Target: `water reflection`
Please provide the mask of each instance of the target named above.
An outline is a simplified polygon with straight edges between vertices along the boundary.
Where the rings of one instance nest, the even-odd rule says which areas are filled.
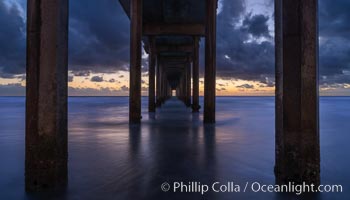
[[[204,197],[198,193],[184,193],[162,192],[160,187],[163,182],[183,181],[185,185],[194,180],[209,185],[216,181],[224,184],[229,181],[239,184],[256,181],[265,184],[274,184],[273,168],[274,164],[274,109],[273,98],[252,97],[248,98],[217,98],[217,123],[213,126],[203,126],[201,113],[197,114],[186,108],[180,102],[171,100],[154,114],[149,115],[147,111],[147,99],[143,98],[143,118],[141,126],[128,126],[128,98],[108,97],[92,98],[69,98],[69,182],[67,190],[36,195],[24,194],[24,98],[0,98],[0,112],[5,114],[0,116],[0,160],[0,183],[1,199],[144,199],[291,199],[346,199],[348,192],[350,175],[348,171],[349,161],[345,159],[348,155],[348,135],[344,134],[350,127],[350,123],[346,123],[350,113],[349,98],[328,98],[321,100],[321,160],[322,184],[343,184],[344,193],[327,193],[297,196],[292,194],[242,192],[238,193],[207,193]]]
[[[130,149],[132,149],[130,157],[133,157],[140,152],[133,151],[141,149],[138,147],[134,147],[134,145],[147,145],[144,155],[147,159],[148,168],[146,177],[145,185],[147,192],[135,194],[131,194],[128,198],[164,199],[169,198],[190,199],[202,197],[197,193],[174,193],[169,191],[168,193],[163,192],[160,187],[163,182],[167,182],[172,185],[173,182],[182,182],[187,185],[191,182],[199,182],[204,184],[208,184],[216,180],[216,175],[215,171],[216,167],[215,138],[215,126],[210,126],[203,128],[199,114],[192,114],[190,110],[184,107],[181,102],[174,100],[169,100],[166,105],[161,108],[153,118],[150,117],[148,122],[145,122],[146,126],[144,130],[141,126],[138,127],[130,126]],[[140,141],[139,132],[140,128],[143,130],[142,134],[149,134],[148,141]],[[208,199],[215,194],[207,194]]]

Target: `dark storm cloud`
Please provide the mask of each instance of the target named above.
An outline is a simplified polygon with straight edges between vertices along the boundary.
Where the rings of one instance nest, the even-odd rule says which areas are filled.
[[[350,1],[346,0],[339,0],[335,1],[331,0],[321,0],[319,4],[319,20],[320,24],[319,26],[321,39],[320,44],[320,73],[321,77],[320,82],[325,84],[346,83],[350,84],[350,74],[348,73],[350,70],[350,37],[349,39],[350,31]]]
[[[128,67],[129,59],[129,21],[118,0],[70,0],[69,51],[69,68],[74,76],[89,76],[93,72],[114,72],[118,70],[124,70]],[[274,45],[267,24],[272,16],[273,6],[270,7],[272,15],[264,15],[247,12],[245,0],[222,0],[222,9],[217,18],[217,75],[224,79],[238,79],[259,81],[269,86],[274,85]],[[320,0],[319,13],[321,44],[320,42],[320,80],[322,84],[350,83],[350,22],[350,0]],[[22,8],[14,6],[8,8],[4,1],[0,1],[0,77],[12,78],[16,75],[25,73],[25,29],[26,25],[21,10],[25,10],[26,0],[17,0]],[[204,39],[201,39],[201,66],[203,70],[204,46]],[[143,60],[144,67],[142,71],[147,71],[147,60]],[[269,4],[272,0],[265,0]]]
[[[92,82],[103,82],[104,81],[103,77],[99,76],[94,76],[89,80]]]
[[[0,35],[0,77],[7,78],[12,78],[16,74],[20,74],[25,72],[25,23],[22,17],[21,17],[19,8],[16,6],[7,7],[4,1],[0,1],[0,28],[1,26]]]
[[[73,82],[74,78],[75,77],[71,75],[69,76],[68,77],[68,82]]]
[[[325,38],[323,43],[321,44],[320,49],[320,63],[321,69],[320,69],[322,77],[323,76],[335,76],[344,75],[344,71],[349,71],[350,69],[350,40],[346,38],[336,37],[328,37],[330,38]]]
[[[252,14],[248,14],[243,21],[243,25],[242,30],[246,31],[251,34],[255,37],[259,38],[260,37],[271,37],[269,31],[267,24],[269,18],[268,16],[260,15],[262,14],[252,16]]]
[[[320,0],[319,3],[319,8],[320,34],[325,37],[341,37],[348,38],[350,33],[350,25],[349,27],[350,13],[349,11],[350,7],[350,1],[346,0]]]
[[[255,80],[270,86],[274,85],[274,44],[271,38],[267,23],[271,16],[255,15],[245,12],[245,8],[244,1],[237,1],[223,0],[223,11],[218,15],[217,52],[218,75],[228,79],[235,78],[247,80]],[[321,83],[335,84],[336,83],[350,83],[350,36],[350,11],[350,1],[346,0],[320,0],[319,13],[320,29],[319,33],[321,38],[319,51]],[[261,43],[251,39],[251,37],[256,38],[266,37],[271,39]],[[230,11],[234,6],[236,13],[234,14]],[[242,19],[242,27],[237,23]]]
[[[108,82],[112,83],[116,82],[115,79],[111,78],[113,79],[109,79]]]
[[[70,0],[70,20],[69,33],[70,69],[75,70],[90,70],[94,72],[112,72],[125,69],[128,65],[129,61],[129,21],[118,0]]]
[[[90,71],[84,70],[80,71],[73,71],[74,76],[90,76]]]
[[[125,85],[123,85],[120,89],[121,91],[128,92],[129,91],[129,87],[128,87]]]
[[[244,84],[242,85],[236,86],[236,88],[250,89],[254,89],[254,85],[248,84]]]
[[[218,76],[229,79],[231,78],[249,80],[255,80],[259,81],[267,76],[271,76],[274,72],[274,44],[270,41],[259,42],[251,38],[254,37],[258,39],[262,36],[267,37],[271,37],[268,31],[268,27],[267,22],[270,16],[258,15],[254,15],[245,12],[245,2],[241,0],[240,1],[224,0],[222,12],[218,15],[217,20],[217,69]],[[243,28],[239,22],[243,19]],[[232,12],[232,8],[235,8],[235,12]]]
[[[69,7],[70,20],[69,27],[69,69],[74,70],[73,74],[79,76],[88,76],[87,72],[112,72],[125,69],[128,65],[129,61],[129,21],[118,0],[71,0]],[[16,74],[25,73],[25,33],[26,25],[22,16],[21,17],[20,9],[15,6],[9,8],[5,5],[4,1],[0,1],[0,77],[10,78]],[[18,0],[19,5],[25,10],[25,1]]]

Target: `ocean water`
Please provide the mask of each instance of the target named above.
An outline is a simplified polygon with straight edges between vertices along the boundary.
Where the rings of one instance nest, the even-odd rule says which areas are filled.
[[[322,184],[339,184],[343,186],[343,193],[322,193],[311,195],[303,195],[255,192],[230,192],[222,193],[208,192],[203,195],[199,193],[161,191],[162,182],[168,182],[172,186],[172,182],[198,182],[209,185],[215,182],[225,183],[231,182],[242,187],[247,183],[274,184],[274,97],[217,97],[217,122],[215,126],[202,126],[202,114],[192,114],[190,109],[185,108],[183,104],[175,99],[171,99],[154,115],[147,114],[147,98],[143,98],[143,118],[141,126],[128,126],[128,97],[69,97],[69,182],[65,191],[51,192],[36,194],[26,194],[24,190],[24,105],[25,99],[21,97],[0,97],[0,199],[8,200],[15,199],[146,199],[323,199],[349,199],[350,179],[349,167],[350,135],[350,97],[321,97],[320,104],[321,177]]]

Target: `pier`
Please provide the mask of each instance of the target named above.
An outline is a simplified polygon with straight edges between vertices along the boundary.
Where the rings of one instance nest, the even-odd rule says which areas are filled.
[[[194,115],[203,110],[203,124],[215,126],[216,68],[216,20],[217,0],[119,0],[130,20],[130,77],[129,122],[133,125],[142,123],[141,108],[141,61],[142,47],[149,55],[149,99],[148,108],[150,113],[157,112],[157,107],[162,106],[174,93],[186,106],[191,108]],[[318,0],[275,0],[276,88],[276,155],[275,167],[276,183],[281,184],[291,182],[320,184],[320,169],[318,67]],[[67,117],[68,58],[68,0],[27,0],[27,43],[26,110],[26,139],[25,182],[27,191],[38,191],[67,185],[68,136]],[[199,106],[199,48],[201,39],[205,42],[204,91],[204,105]],[[171,123],[171,119],[163,123]]]

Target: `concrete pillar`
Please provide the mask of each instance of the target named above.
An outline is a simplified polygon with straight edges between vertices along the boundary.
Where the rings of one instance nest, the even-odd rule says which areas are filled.
[[[200,107],[199,104],[199,39],[198,37],[194,37],[194,47],[193,56],[192,75],[193,79],[192,97],[192,111],[195,112],[199,112]]]
[[[184,72],[182,72],[179,83],[179,94],[180,100],[184,102]]]
[[[182,101],[186,104],[186,70],[184,67],[183,72],[181,86],[182,97]]]
[[[155,42],[154,37],[150,37],[149,41],[150,41],[149,60],[149,107],[149,112],[155,112],[155,69],[156,59],[155,46]]]
[[[160,99],[161,92],[159,91],[161,91],[160,86],[161,86],[160,75],[161,61],[160,63],[159,55],[157,58],[156,78],[156,105],[157,107],[161,106]]]
[[[25,187],[27,191],[37,191],[66,185],[67,179],[67,87],[68,23],[68,0],[52,1],[27,0],[27,59],[26,100],[26,131],[25,142],[26,146],[25,159]]]
[[[141,52],[142,22],[142,0],[130,0],[130,14],[131,26],[130,49],[130,80],[129,111],[129,123],[140,123],[141,117],[141,58],[142,50]]]
[[[163,67],[162,74],[162,103],[165,103],[166,99],[167,101],[167,97],[168,83],[166,73],[166,71]]]
[[[170,96],[169,90],[170,91],[169,87],[170,89],[168,81],[166,78],[166,92],[165,90],[166,94],[166,99],[167,101],[170,97]]]
[[[276,183],[281,184],[289,182],[313,184],[320,184],[320,161],[319,128],[318,61],[318,9],[317,0],[275,0],[276,12],[276,101],[276,163],[275,167]]]
[[[205,86],[204,93],[204,123],[215,123],[215,109],[216,87],[216,16],[217,0],[206,0],[206,25],[205,48],[205,67],[204,88]]]
[[[160,103],[163,104],[164,102],[164,86],[165,88],[164,79],[164,65],[162,65],[162,67],[160,69]]]
[[[188,57],[188,60],[185,66],[186,70],[186,103],[187,107],[190,107],[191,105],[191,61]]]
[[[181,101],[182,99],[182,77],[181,75],[179,80],[177,92],[178,93],[178,97]]]

